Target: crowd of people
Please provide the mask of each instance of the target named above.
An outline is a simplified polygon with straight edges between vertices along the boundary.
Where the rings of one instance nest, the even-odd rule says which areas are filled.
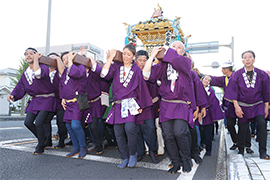
[[[51,130],[51,120],[56,114],[57,120],[59,143],[53,148],[60,149],[65,147],[65,141],[68,132],[74,149],[65,156],[70,157],[77,155],[81,159],[87,155],[87,151],[96,151],[96,155],[101,155],[105,147],[112,145],[117,146],[123,162],[116,166],[121,169],[128,167],[133,168],[146,154],[146,148],[153,163],[159,163],[158,154],[163,154],[165,150],[171,161],[168,172],[174,174],[182,167],[182,172],[191,172],[193,164],[191,158],[198,164],[203,162],[199,155],[202,148],[206,149],[206,156],[211,156],[212,146],[214,135],[214,124],[218,125],[217,121],[225,118],[227,126],[234,144],[230,149],[235,151],[238,147],[239,154],[244,154],[244,149],[249,153],[253,153],[250,142],[251,138],[249,123],[253,121],[257,123],[257,137],[259,144],[260,159],[270,159],[266,152],[266,141],[267,135],[266,120],[269,110],[269,76],[263,71],[253,66],[255,55],[253,51],[247,51],[242,54],[244,67],[233,73],[233,65],[230,61],[223,64],[222,69],[224,76],[218,77],[200,74],[191,59],[182,42],[176,41],[169,47],[153,47],[150,58],[146,51],[142,50],[136,51],[136,44],[130,43],[123,47],[122,62],[116,61],[115,58],[117,51],[114,49],[107,51],[106,61],[105,65],[90,58],[91,68],[80,64],[74,64],[75,52],[64,52],[60,55],[53,53],[47,55],[57,61],[57,68],[39,63],[40,54],[33,48],[25,49],[25,59],[30,65],[23,73],[17,85],[8,97],[8,101],[16,101],[24,97],[26,93],[32,97],[27,106],[24,124],[38,138],[38,143],[33,153],[35,155],[42,154],[46,146],[52,146]],[[225,93],[221,107],[212,86],[222,87]],[[157,60],[156,56],[165,48],[163,60]],[[93,141],[91,148],[87,147],[89,138]],[[238,133],[234,127],[238,121]],[[103,146],[106,139],[107,145]]]

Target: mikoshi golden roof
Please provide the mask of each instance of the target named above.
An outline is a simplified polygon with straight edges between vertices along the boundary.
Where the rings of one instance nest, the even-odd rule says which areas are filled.
[[[132,25],[125,23],[124,24],[128,26],[127,31],[127,36],[126,43],[127,43],[134,40],[134,34],[142,41],[143,45],[147,47],[148,46],[163,45],[165,42],[165,35],[167,31],[171,31],[171,35],[172,41],[182,41],[184,44],[186,38],[190,37],[191,36],[185,37],[185,36],[181,28],[180,27],[180,17],[175,17],[177,18],[173,20],[169,20],[163,17],[163,13],[162,9],[158,4],[158,9],[154,11],[154,12],[152,16],[149,20]]]

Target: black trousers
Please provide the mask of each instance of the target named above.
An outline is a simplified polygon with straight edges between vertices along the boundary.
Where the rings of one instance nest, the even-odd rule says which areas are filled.
[[[99,118],[97,118],[93,117],[92,120],[93,121],[89,124],[90,126],[91,131],[95,142],[98,149],[102,148],[102,142],[103,142],[102,138],[98,125]]]
[[[24,123],[27,128],[38,138],[38,145],[39,147],[43,147],[44,146],[45,138],[46,140],[45,135],[44,124],[50,112],[46,111],[40,111],[36,114],[29,112],[28,111],[24,122]],[[35,124],[34,122],[35,120]]]
[[[166,121],[161,123],[166,146],[167,150],[174,165],[180,165],[180,162],[182,158],[182,161],[190,160],[190,147],[188,139],[188,125],[186,121],[181,119],[174,119],[172,120]]]
[[[199,154],[198,146],[200,146],[197,144],[198,140],[197,133],[195,125],[194,128],[191,128],[189,125],[189,130],[191,138],[190,136],[190,145],[191,155]]]
[[[45,121],[44,126],[45,136],[47,139],[51,139],[52,129],[51,122],[55,114],[55,112],[49,112],[49,113]]]
[[[204,142],[206,146],[206,150],[207,152],[211,152],[212,148],[213,133],[214,129],[214,124],[210,124],[206,125],[203,125],[203,132]]]
[[[66,112],[62,109],[57,109],[56,112],[50,112],[48,115],[46,120],[44,124],[45,136],[47,139],[51,139],[52,130],[51,121],[53,118],[55,114],[56,116],[57,124],[59,137],[62,141],[66,138],[67,132],[66,126],[64,122],[63,123],[64,112]]]
[[[230,133],[231,138],[234,144],[235,143],[236,145],[237,141],[237,135],[235,127],[236,123],[236,118],[232,118],[226,117],[227,122],[227,126],[228,130]]]
[[[259,144],[259,149],[260,155],[262,155],[266,153],[267,135],[267,125],[265,119],[263,115],[258,115],[260,116],[256,116],[255,119],[257,123],[257,137]],[[239,124],[238,141],[238,148],[243,150],[245,145],[246,138],[251,138],[249,124],[249,122],[245,122],[247,123],[243,123]],[[249,132],[249,137],[247,137],[247,132]]]
[[[227,126],[228,130],[230,133],[231,138],[234,144],[238,144],[238,137],[239,129],[237,134],[235,127],[236,123],[236,118],[230,118],[226,117],[227,121]],[[251,136],[250,131],[244,131],[247,133],[243,136],[245,136],[245,147],[251,147]],[[239,124],[238,125],[239,127]],[[239,128],[240,130],[240,127]]]
[[[155,120],[153,119],[146,119],[148,120],[144,120],[144,124],[141,124],[137,125],[137,131],[138,135],[137,140],[137,151],[138,155],[144,155],[145,153],[145,149],[144,140],[149,148],[149,152],[150,151],[156,152],[158,148],[157,139],[157,135],[156,131]]]
[[[66,112],[62,109],[57,109],[56,114],[57,121],[58,131],[59,136],[60,140],[65,139],[67,134],[67,129],[65,123],[64,121],[63,123],[64,112]]]
[[[117,142],[120,155],[122,159],[126,159],[129,158],[130,155],[135,155],[137,150],[137,133],[136,124],[132,122],[127,122],[123,124],[114,124],[114,131]]]

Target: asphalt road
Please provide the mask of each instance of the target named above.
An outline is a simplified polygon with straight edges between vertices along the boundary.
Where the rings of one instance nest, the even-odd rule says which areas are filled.
[[[42,155],[33,156],[32,153],[36,145],[36,139],[29,130],[23,125],[23,121],[0,121],[0,179],[201,179],[215,179],[216,175],[216,170],[219,142],[219,135],[215,136],[215,142],[213,142],[213,146],[212,157],[203,157],[203,162],[199,167],[194,163],[193,170],[189,173],[179,173],[172,175],[167,173],[169,161],[166,155],[160,156],[158,158],[162,161],[158,164],[151,163],[150,157],[147,156],[133,168],[118,169],[116,166],[121,160],[117,149],[105,149],[104,153],[100,156],[90,153],[83,159],[71,158],[66,158],[65,155],[72,150],[72,147],[67,147],[60,150],[56,150],[52,148],[47,149]],[[53,134],[58,130],[53,120]],[[53,142],[55,146],[58,142],[54,140]]]

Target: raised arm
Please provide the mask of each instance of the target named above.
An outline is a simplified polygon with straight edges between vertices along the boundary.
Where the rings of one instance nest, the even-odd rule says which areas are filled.
[[[56,60],[57,64],[57,68],[60,75],[61,76],[62,75],[65,68],[64,65],[62,61],[59,57],[55,56],[56,57],[52,57]]]
[[[162,47],[155,47],[152,52],[151,55],[147,61],[143,69],[143,75],[145,80],[148,80],[150,76],[151,72],[151,69],[153,61],[155,58],[158,52],[161,51]]]
[[[108,70],[108,68],[109,70],[112,63],[114,56],[115,58],[116,53],[116,49],[111,49],[113,50],[109,50],[105,53],[107,53],[107,61],[103,67],[103,68]]]
[[[40,69],[39,63],[39,59],[41,56],[41,54],[37,53],[35,54],[34,55],[33,68],[34,72],[35,72]]]
[[[116,54],[116,50],[114,49],[110,50],[109,49],[106,53],[107,55],[106,57],[107,61],[103,67],[101,71],[100,76],[101,78],[105,78],[108,74],[111,66],[112,64],[112,62]],[[108,79],[107,79],[108,81],[111,77]]]
[[[182,56],[177,53],[178,52],[171,48],[169,48],[166,53],[163,59],[164,62],[166,62],[170,63],[175,70],[180,71],[184,73],[189,75],[190,77],[191,67],[191,60],[187,57]]]

